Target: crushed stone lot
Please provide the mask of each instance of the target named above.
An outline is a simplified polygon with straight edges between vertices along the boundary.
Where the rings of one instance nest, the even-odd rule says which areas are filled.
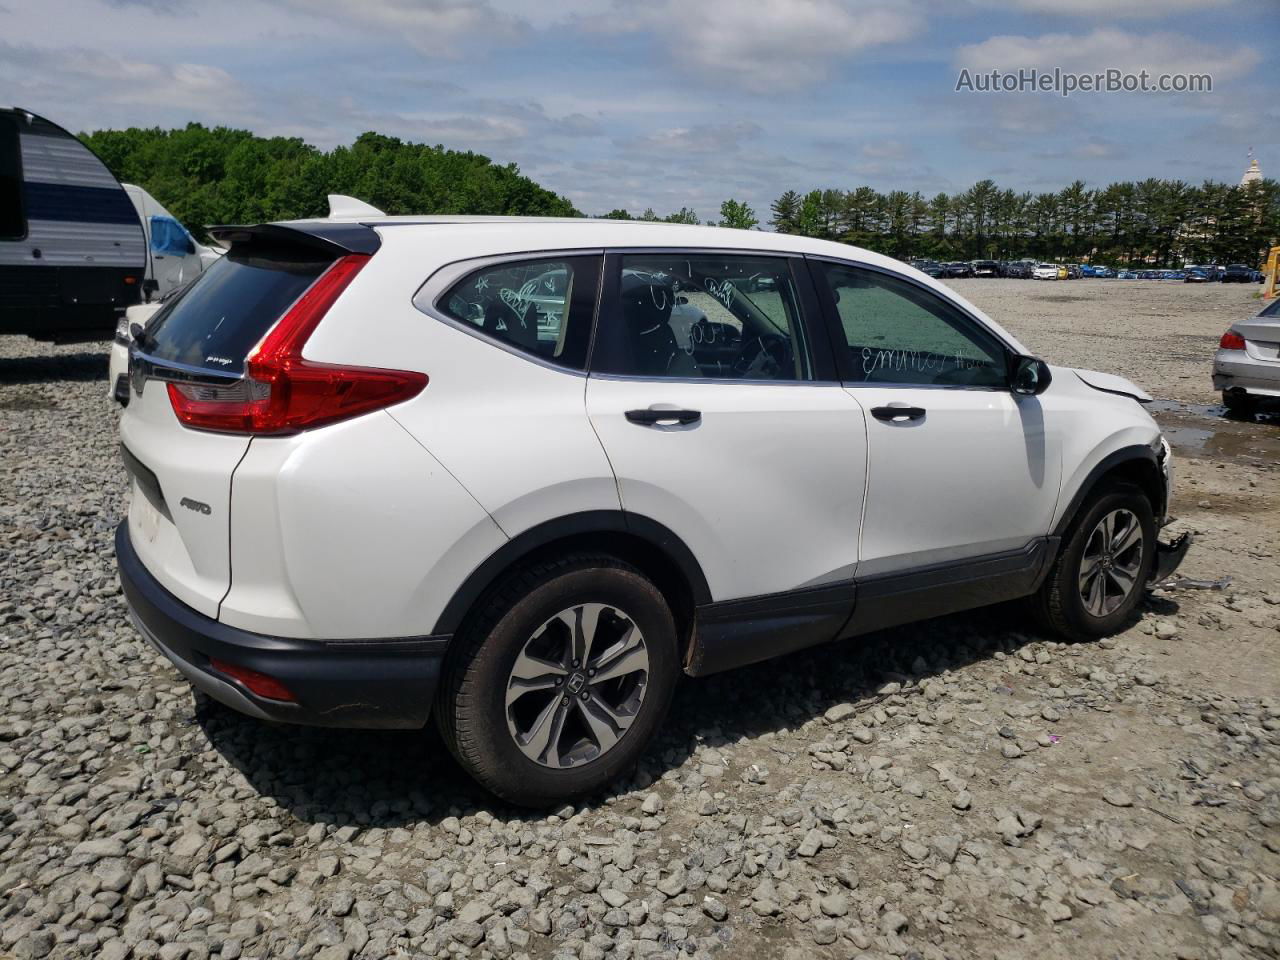
[[[130,625],[114,569],[111,535],[125,508],[126,486],[106,384],[106,344],[52,347],[9,336],[0,346],[0,957],[200,958],[565,957],[888,958],[1235,958],[1280,956],[1280,418],[1226,421],[1209,383],[1212,352],[1225,326],[1257,309],[1254,286],[1083,280],[1071,282],[973,280],[953,284],[1050,361],[1129,375],[1162,400],[1155,411],[1176,445],[1175,533],[1191,529],[1199,536],[1180,573],[1195,580],[1233,579],[1224,588],[1159,591],[1126,633],[1092,644],[1065,645],[1035,636],[1015,606],[948,617],[682,685],[665,728],[636,773],[607,793],[548,814],[513,809],[480,792],[455,766],[433,733],[334,731],[259,724],[198,697]]]

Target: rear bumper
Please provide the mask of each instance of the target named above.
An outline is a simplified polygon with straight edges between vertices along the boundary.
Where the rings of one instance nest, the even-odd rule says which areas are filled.
[[[1213,385],[1216,390],[1243,390],[1249,393],[1272,397],[1280,396],[1280,363],[1252,358],[1243,351],[1231,351],[1219,350],[1215,355],[1213,371]]]
[[[144,637],[173,663],[195,688],[237,711],[262,719],[330,727],[421,728],[428,719],[449,636],[434,636],[371,640],[313,640],[267,636],[230,627],[190,609],[166,590],[142,564],[131,545],[126,522],[117,527],[115,542],[120,581],[135,624]],[[211,669],[211,658],[274,677],[294,694],[296,702],[267,699],[253,693],[239,681]]]

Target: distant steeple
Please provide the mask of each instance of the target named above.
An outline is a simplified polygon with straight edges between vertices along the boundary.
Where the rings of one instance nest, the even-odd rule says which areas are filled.
[[[1262,180],[1262,175],[1256,158],[1250,146],[1248,153],[1250,164],[1240,180],[1240,186],[1243,187]]]

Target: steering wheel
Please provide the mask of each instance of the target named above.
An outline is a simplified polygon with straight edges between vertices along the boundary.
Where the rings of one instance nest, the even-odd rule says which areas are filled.
[[[791,363],[791,345],[788,339],[778,334],[761,334],[744,339],[741,351],[733,366],[735,376],[741,379],[790,379]]]

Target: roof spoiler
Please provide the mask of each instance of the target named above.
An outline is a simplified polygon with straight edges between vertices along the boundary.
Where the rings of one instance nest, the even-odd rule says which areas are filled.
[[[281,224],[234,225],[214,225],[207,228],[211,236],[222,245],[231,247],[258,242],[273,242],[286,245],[311,247],[333,255],[353,253],[373,255],[380,247],[381,241],[376,231],[360,223],[315,220]]]

